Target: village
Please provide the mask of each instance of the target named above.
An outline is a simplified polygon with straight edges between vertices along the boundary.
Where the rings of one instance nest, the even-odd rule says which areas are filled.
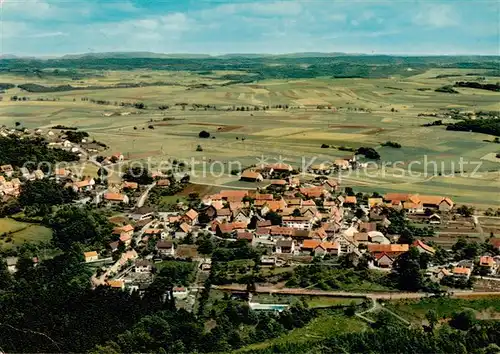
[[[77,194],[76,204],[93,206],[112,215],[108,219],[114,226],[109,242],[100,248],[84,250],[82,259],[95,270],[91,280],[94,287],[102,285],[129,291],[144,291],[154,280],[159,265],[170,260],[181,260],[195,263],[197,276],[192,284],[178,284],[173,289],[173,296],[185,302],[187,308],[192,308],[198,293],[212,266],[211,256],[198,251],[197,239],[209,239],[243,244],[259,251],[261,268],[295,267],[323,260],[332,264],[343,257],[352,257],[357,262],[363,258],[370,270],[390,273],[395,262],[412,248],[432,259],[427,265],[426,276],[437,284],[459,284],[466,289],[470,277],[483,276],[500,281],[498,270],[500,265],[500,238],[490,237],[488,241],[494,252],[481,254],[472,259],[457,259],[450,256],[444,264],[432,264],[436,253],[435,232],[449,224],[464,218],[451,198],[443,196],[395,193],[366,195],[354,193],[350,187],[341,185],[327,173],[332,169],[362,168],[354,156],[332,162],[327,171],[325,166],[311,166],[307,174],[297,173],[292,166],[284,163],[262,164],[250,167],[240,174],[240,180],[248,185],[248,189],[220,189],[217,193],[202,195],[192,193],[190,202],[177,202],[169,211],[159,210],[149,194],[160,193],[173,194],[189,185],[189,177],[179,181],[171,174],[159,170],[129,181],[124,173],[118,182],[106,180],[108,170],[112,173],[111,167],[125,163],[125,157],[120,152],[105,157],[103,150],[92,147],[84,140],[77,143],[64,139],[64,134],[35,130],[32,135],[46,134],[51,147],[76,153],[81,161],[99,166],[99,177],[77,175],[73,167],[59,168],[49,172],[8,165],[1,166],[0,193],[4,201],[18,197],[25,182],[46,179],[53,180]],[[411,224],[416,237],[395,233],[393,214],[402,216],[405,223]],[[16,271],[16,256],[7,259],[9,270]],[[3,129],[1,135],[6,136],[20,133]],[[267,186],[256,188],[254,182],[264,182]],[[443,253],[453,252],[449,247]],[[99,159],[90,155],[100,154]]]

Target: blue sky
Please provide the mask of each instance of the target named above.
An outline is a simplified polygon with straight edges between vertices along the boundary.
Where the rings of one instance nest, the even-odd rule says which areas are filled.
[[[72,53],[120,51],[149,51],[167,53],[281,53],[313,51],[388,54],[500,54],[500,2],[495,0],[476,0],[462,1],[446,0],[428,1],[286,0],[129,0],[118,1],[112,0],[4,0],[2,9],[1,50],[3,54],[32,55],[58,55]]]

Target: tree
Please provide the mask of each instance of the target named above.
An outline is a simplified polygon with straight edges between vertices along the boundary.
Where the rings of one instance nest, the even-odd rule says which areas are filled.
[[[272,210],[265,215],[265,219],[268,220],[270,220],[272,225],[281,225],[282,221],[282,216]]]
[[[296,217],[300,217],[302,215],[300,209],[297,208],[293,210],[292,215],[292,216]]]
[[[434,330],[435,326],[438,322],[438,316],[436,312],[436,311],[432,310],[432,309],[427,311],[425,316],[428,322],[431,329],[432,330]]]
[[[471,328],[476,321],[475,315],[474,311],[470,309],[467,309],[462,311],[454,313],[450,321],[450,326],[451,326],[457,329],[463,330],[467,330]]]
[[[34,206],[39,209],[47,210],[44,206],[51,206],[65,204],[72,202],[73,200],[77,198],[77,193],[71,188],[66,188],[54,180],[42,179],[43,180],[28,181],[22,186],[19,200],[21,205],[25,207],[30,206]]]
[[[395,261],[393,265],[393,269],[397,276],[398,284],[399,288],[403,290],[416,291],[420,290],[423,286],[423,276],[421,271],[420,262],[420,252],[414,247],[410,247],[409,251],[399,256]]]
[[[53,240],[54,244],[64,250],[68,250],[72,248],[75,243],[90,245],[95,245],[101,247],[108,241],[112,231],[112,227],[109,223],[105,215],[97,211],[76,206],[67,206],[61,208],[52,216],[44,218],[44,223],[53,229]]]
[[[469,217],[473,215],[474,212],[474,208],[473,207],[469,207],[465,205],[459,206],[456,210],[457,213],[465,217]]]
[[[203,151],[203,147],[202,149],[201,145],[197,145],[196,151],[199,152]]]
[[[150,174],[146,167],[140,166],[137,167],[129,168],[126,172],[123,177],[124,180],[131,182],[135,182],[141,185],[148,185],[152,183],[153,183],[153,179]]]
[[[204,130],[200,132],[199,135],[200,138],[208,138],[210,137],[210,133]]]
[[[401,233],[401,234],[398,240],[398,243],[403,244],[407,244],[412,245],[415,240],[415,239],[411,231],[407,228],[405,228]]]
[[[15,123],[16,128],[17,126],[18,128],[21,124],[21,122],[17,121]]]
[[[11,285],[12,281],[12,277],[7,267],[7,264],[4,259],[0,256],[0,291],[6,289]]]

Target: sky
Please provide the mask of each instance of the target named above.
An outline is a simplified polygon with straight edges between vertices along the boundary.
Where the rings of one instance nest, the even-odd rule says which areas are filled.
[[[411,1],[343,0],[143,0],[1,0],[0,52],[5,54],[47,56],[93,52],[144,51],[163,53],[202,53],[215,55],[229,53],[266,53],[273,54],[299,52],[344,52],[348,53],[428,55],[447,54],[481,54],[500,55],[500,0],[415,0]]]

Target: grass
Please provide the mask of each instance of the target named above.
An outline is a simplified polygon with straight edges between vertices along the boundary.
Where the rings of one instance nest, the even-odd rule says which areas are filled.
[[[50,240],[52,236],[52,230],[40,225],[21,222],[7,218],[0,218],[0,235],[4,235],[0,239],[0,247],[10,248],[21,245],[26,242],[31,242],[35,243]],[[12,242],[7,242],[7,238],[12,238]]]
[[[322,310],[321,314],[310,322],[309,324],[302,328],[295,329],[280,337],[263,342],[250,345],[240,349],[237,352],[243,353],[249,351],[263,349],[275,345],[290,343],[298,343],[313,342],[333,337],[344,333],[361,332],[367,328],[365,323],[355,317],[347,317],[337,311],[329,310]]]
[[[439,318],[449,318],[454,312],[463,310],[465,308],[471,308],[487,316],[500,318],[500,301],[499,297],[482,297],[473,299],[462,299],[442,298],[415,300],[405,300],[394,302],[389,302],[384,306],[410,321],[420,325],[425,318],[425,314],[430,310],[434,310],[437,314]]]

